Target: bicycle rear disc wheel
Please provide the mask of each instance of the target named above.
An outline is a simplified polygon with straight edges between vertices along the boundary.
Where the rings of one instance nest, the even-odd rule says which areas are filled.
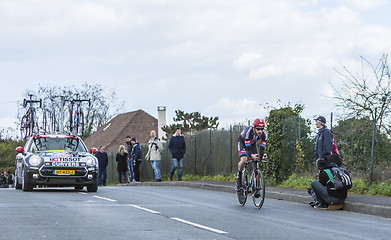
[[[237,195],[238,201],[241,206],[244,206],[246,202],[247,198],[247,190],[246,192],[247,184],[247,175],[246,171],[243,171],[242,174],[242,189],[241,187],[238,191],[237,189]]]
[[[254,175],[252,187],[252,196],[253,202],[256,208],[259,209],[261,208],[264,202],[265,194],[265,182],[264,177],[261,171],[260,170],[256,170],[255,172],[254,170]]]

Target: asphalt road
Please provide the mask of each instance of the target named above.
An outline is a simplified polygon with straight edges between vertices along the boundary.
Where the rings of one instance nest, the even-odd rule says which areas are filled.
[[[391,219],[380,217],[344,211],[334,211],[316,210],[303,204],[272,199],[266,199],[263,207],[259,210],[255,209],[250,198],[244,207],[238,206],[235,193],[217,192],[197,189],[163,186],[158,187],[150,186],[118,186],[99,188],[98,193],[88,193],[84,191],[75,191],[70,188],[55,189],[51,188],[36,189],[32,192],[24,192],[20,190],[0,189],[0,211],[2,215],[0,230],[0,239],[100,239],[234,239],[390,239],[391,231]]]

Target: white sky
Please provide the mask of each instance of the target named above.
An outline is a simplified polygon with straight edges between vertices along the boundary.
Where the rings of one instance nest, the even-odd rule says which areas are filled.
[[[327,96],[334,96],[330,83],[339,84],[339,77],[334,68],[341,69],[342,63],[354,72],[361,72],[360,55],[376,64],[383,53],[390,53],[391,45],[391,2],[386,0],[253,0],[200,0],[194,1],[172,0],[145,0],[139,1],[117,0],[96,0],[92,1],[70,0],[1,0],[0,5],[0,109],[0,128],[16,127],[17,101],[22,101],[25,89],[37,89],[39,84],[65,85],[98,84],[115,91],[119,100],[126,102],[123,112],[142,109],[157,118],[157,106],[167,106],[167,119],[170,124],[175,110],[179,109],[188,112],[200,111],[205,117],[218,116],[222,127],[257,117],[265,117],[266,111],[258,105],[273,104],[279,99],[285,104],[305,104],[304,116],[310,118],[319,114],[329,116],[335,109],[335,101]]]

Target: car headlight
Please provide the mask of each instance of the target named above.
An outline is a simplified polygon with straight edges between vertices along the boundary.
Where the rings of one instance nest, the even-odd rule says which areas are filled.
[[[87,159],[87,165],[90,166],[95,166],[95,159],[93,157],[89,156]]]
[[[36,155],[32,155],[29,159],[29,164],[33,166],[39,166],[42,162],[42,158],[40,156]]]

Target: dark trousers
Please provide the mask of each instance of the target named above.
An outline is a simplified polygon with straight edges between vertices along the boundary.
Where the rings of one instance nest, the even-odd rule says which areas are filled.
[[[141,161],[134,161],[133,172],[134,170],[134,178],[136,182],[140,182],[140,169]]]
[[[101,184],[106,185],[107,173],[107,169],[105,168],[99,168],[99,178],[98,185],[100,186],[103,185]]]
[[[311,182],[311,186],[316,196],[315,195],[317,201],[321,203],[334,204],[343,204],[345,200],[343,199],[339,199],[329,195],[327,189],[327,187],[322,185],[319,181],[315,180]]]
[[[118,177],[119,183],[126,182],[126,171],[118,171]]]

